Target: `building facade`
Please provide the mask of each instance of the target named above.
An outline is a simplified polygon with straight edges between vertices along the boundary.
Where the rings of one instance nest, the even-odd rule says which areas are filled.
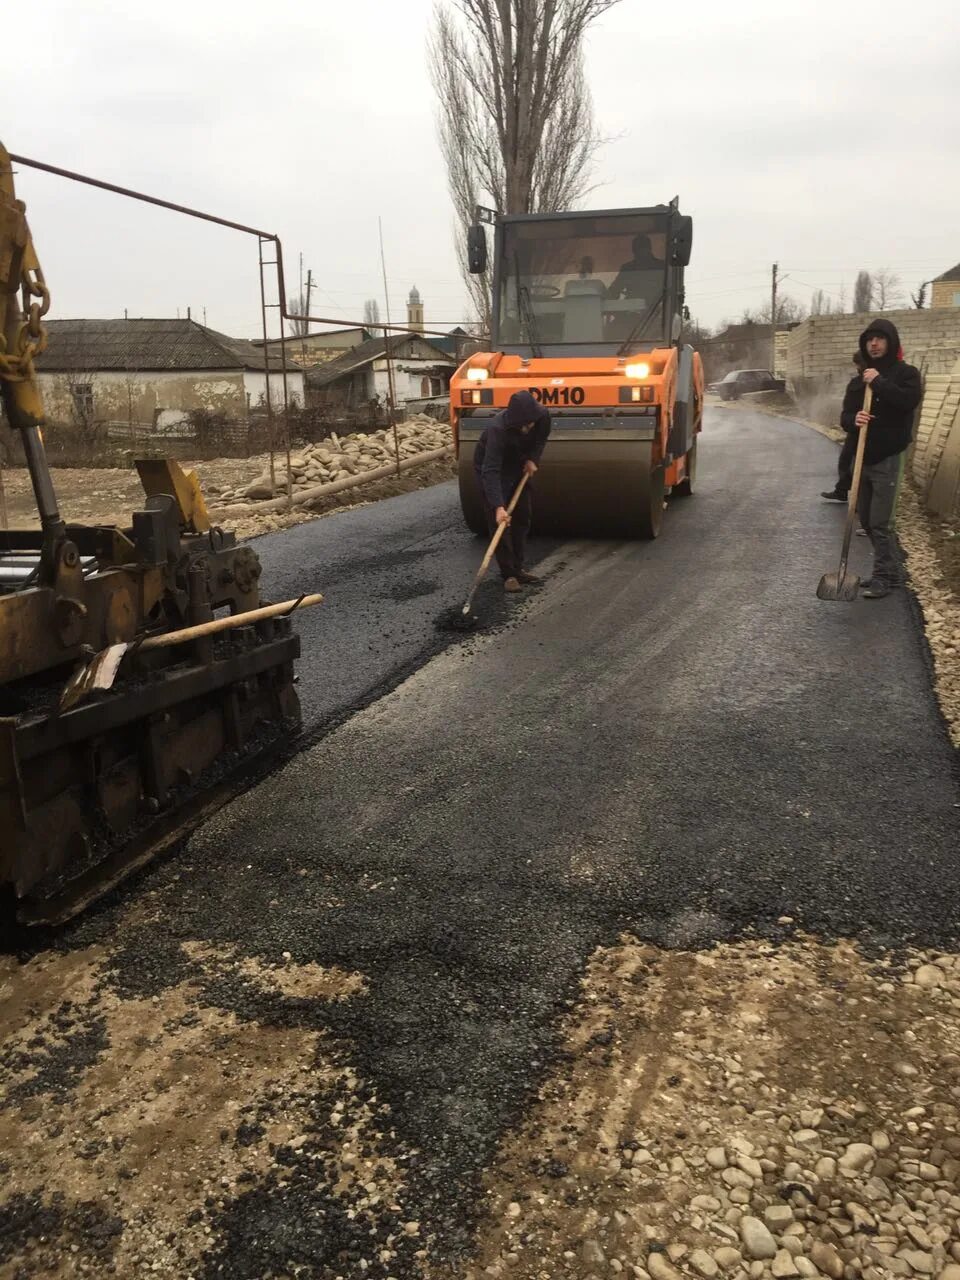
[[[194,412],[203,411],[240,423],[265,405],[269,385],[271,405],[279,410],[284,401],[284,379],[276,356],[269,354],[269,372],[264,363],[264,350],[244,340],[230,338],[190,320],[54,320],[47,322],[48,346],[36,365],[48,420],[81,428],[154,428],[160,433],[182,427]],[[303,372],[295,368],[287,372],[286,389],[291,405],[304,400]]]

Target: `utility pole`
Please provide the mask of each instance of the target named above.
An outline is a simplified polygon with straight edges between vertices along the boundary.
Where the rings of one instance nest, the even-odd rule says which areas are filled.
[[[301,293],[301,301],[304,305],[304,312],[305,316],[309,316],[310,312],[310,301],[312,289],[312,270],[308,270],[306,285],[305,302],[303,293]],[[301,325],[301,363],[306,368],[307,360],[305,338],[309,331],[309,321],[305,319]]]
[[[776,365],[776,354],[777,350],[776,335],[777,300],[778,272],[778,264],[774,262],[772,266],[771,289],[771,360],[770,371],[776,378],[777,374]]]
[[[384,352],[387,366],[389,411],[394,440],[397,475],[400,475],[400,451],[396,417],[396,398],[393,363],[391,353],[389,329],[390,321],[390,308],[382,229],[382,218],[378,216],[378,229],[386,313],[386,322],[384,326]]]

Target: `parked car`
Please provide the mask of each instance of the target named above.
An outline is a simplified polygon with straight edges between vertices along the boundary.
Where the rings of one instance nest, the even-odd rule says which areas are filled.
[[[719,383],[713,384],[707,390],[714,388],[722,400],[735,400],[745,393],[765,391],[785,391],[785,380],[776,378],[769,370],[731,370]]]

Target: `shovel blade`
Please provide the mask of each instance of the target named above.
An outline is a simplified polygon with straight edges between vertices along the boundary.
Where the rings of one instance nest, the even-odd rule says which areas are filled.
[[[852,602],[857,601],[860,584],[860,579],[858,575],[850,572],[845,572],[842,576],[838,573],[825,574],[821,579],[818,585],[816,594],[821,600]]]
[[[79,668],[68,682],[62,693],[59,706],[61,712],[68,711],[78,704],[82,699],[95,690],[107,690],[112,687],[120,662],[130,646],[124,642],[110,646],[95,655],[86,666]]]

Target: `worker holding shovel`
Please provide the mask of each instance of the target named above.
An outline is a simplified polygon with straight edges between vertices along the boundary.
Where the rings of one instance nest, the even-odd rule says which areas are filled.
[[[496,415],[485,429],[476,445],[474,463],[489,530],[492,535],[502,523],[509,526],[494,550],[506,592],[519,592],[523,586],[538,580],[524,568],[526,544],[532,520],[531,481],[536,472],[551,429],[550,413],[527,391],[519,391],[512,395],[505,410]],[[512,512],[507,510],[511,497],[524,474],[528,478]]]
[[[893,525],[902,454],[910,444],[915,410],[923,397],[919,370],[905,362],[897,329],[888,319],[881,318],[871,322],[860,338],[860,350],[866,363],[861,378],[865,388],[872,392],[870,411],[864,412],[863,396],[846,398],[840,424],[846,429],[867,430],[857,508],[860,521],[873,546],[874,566],[871,578],[860,584],[866,599],[882,599],[903,580]]]

